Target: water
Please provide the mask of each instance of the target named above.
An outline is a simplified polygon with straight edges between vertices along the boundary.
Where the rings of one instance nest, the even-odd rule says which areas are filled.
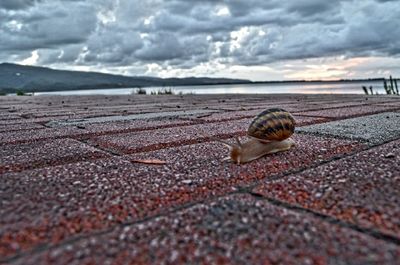
[[[183,94],[261,94],[284,93],[318,94],[365,94],[361,86],[371,87],[372,85],[374,93],[382,94],[386,94],[384,90],[382,81],[366,81],[364,82],[322,82],[306,83],[302,82],[296,83],[255,84],[215,85],[189,86],[163,87],[152,87],[142,88],[149,94],[152,92],[162,91],[166,89],[171,89],[176,94],[182,93]],[[116,88],[114,89],[105,89],[83,90],[66,91],[46,92],[36,92],[35,95],[124,95],[135,94],[138,88]]]

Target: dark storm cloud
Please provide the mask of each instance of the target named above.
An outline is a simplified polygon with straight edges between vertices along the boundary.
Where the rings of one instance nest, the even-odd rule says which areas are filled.
[[[323,13],[332,13],[332,11],[338,11],[338,9],[339,5],[338,5],[337,1],[325,1],[305,0],[296,0],[298,1],[293,1],[288,5],[287,10],[292,13],[293,12],[297,12],[301,14],[301,15],[305,17]]]
[[[37,50],[39,57],[38,64],[66,63],[84,65],[133,65],[155,63],[166,67],[189,68],[204,62],[211,61],[225,64],[258,65],[284,60],[313,58],[342,55],[347,57],[372,55],[399,56],[400,39],[399,20],[400,6],[399,1],[369,0],[361,1],[341,0],[331,1],[309,0],[286,1],[276,0],[267,1],[255,0],[191,0],[147,0],[121,0],[117,1],[99,0],[0,0],[0,60],[14,60]]]
[[[17,10],[21,9],[25,9],[32,6],[37,2],[39,2],[39,0],[4,0],[0,1],[0,9]]]
[[[68,1],[61,4],[54,2],[45,3],[33,7],[27,11],[15,14],[15,12],[2,12],[2,16],[6,18],[0,27],[0,32],[2,37],[0,40],[0,50],[15,52],[22,50],[31,50],[56,47],[72,44],[85,42],[90,34],[95,28],[97,22],[96,15],[92,6],[76,1],[69,2],[76,2],[71,6],[66,4]]]

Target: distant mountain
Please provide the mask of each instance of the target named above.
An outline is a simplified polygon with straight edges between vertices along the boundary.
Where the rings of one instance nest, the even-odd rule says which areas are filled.
[[[185,78],[169,78],[165,79],[152,77],[135,76],[135,77],[90,72],[56,70],[43,67],[29,66],[7,63],[2,63],[0,66],[0,93],[13,93],[17,91],[29,92],[50,91],[88,89],[111,88],[137,87],[160,86],[202,85],[217,84],[229,84],[252,83],[248,80],[221,78],[197,78],[193,77]]]

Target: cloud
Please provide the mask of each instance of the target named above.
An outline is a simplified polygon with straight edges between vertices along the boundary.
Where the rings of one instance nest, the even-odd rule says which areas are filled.
[[[2,0],[0,3],[0,9],[15,10],[25,9],[35,5],[36,2],[40,2],[37,0]]]
[[[131,68],[132,74],[143,74],[150,69],[161,69],[176,74],[188,73],[202,75],[230,69],[243,69],[238,66],[246,66],[261,71],[287,61],[311,60],[316,61],[320,58],[341,58],[345,60],[363,57],[399,57],[400,51],[399,6],[398,1],[370,0],[361,1],[343,0],[330,1],[310,0],[287,1],[235,0],[168,0],[120,0],[116,1],[100,0],[1,0],[0,8],[0,60],[17,62],[30,58],[33,52],[39,56],[35,64],[96,68],[100,70],[115,69],[126,72]],[[277,74],[269,71],[273,76]]]
[[[17,52],[21,51],[43,49],[51,49],[78,43],[82,43],[86,41],[89,35],[95,28],[97,21],[93,6],[77,1],[70,2],[70,4],[54,1],[43,3],[32,7],[29,12],[25,11],[17,13],[13,12],[2,12],[6,18],[6,22],[0,27],[0,34],[2,37],[0,40],[0,51],[6,51]]]

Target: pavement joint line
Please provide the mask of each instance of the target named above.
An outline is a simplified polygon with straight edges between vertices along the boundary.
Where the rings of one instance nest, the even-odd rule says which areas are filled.
[[[200,125],[201,124],[208,123],[206,124],[212,123],[216,123],[228,121],[242,120],[244,119],[253,118],[254,116],[255,115],[250,116],[250,115],[238,117],[226,118],[227,119],[212,120],[208,121],[206,120],[202,120],[202,119],[212,115],[208,115],[208,116],[197,117],[193,118],[181,118],[188,121],[198,121]]]
[[[213,107],[211,108],[204,108],[204,110],[208,110],[220,112],[222,111],[222,112],[226,111],[226,110],[218,108],[213,108]],[[174,109],[178,108],[175,106],[164,106],[164,108]]]
[[[302,110],[294,112],[292,113],[300,113],[313,111],[326,110],[331,110],[343,108],[343,106],[339,107],[326,107],[310,109]],[[366,103],[364,104],[355,104],[346,106],[344,106],[348,108],[349,107],[354,107],[365,106],[369,106],[372,104]]]
[[[323,118],[333,119],[331,120],[334,121],[343,120],[361,117],[369,116],[383,113],[390,112],[395,112],[400,110],[400,107],[395,107],[386,110],[370,112],[371,113],[356,114],[344,117],[328,117],[313,115],[309,115],[298,112],[292,112],[293,114],[306,117]],[[319,109],[315,111],[322,110],[330,110],[328,109]],[[306,110],[308,111],[304,111],[304,112],[308,112],[311,110]],[[339,109],[344,107],[340,107],[336,109]]]
[[[384,141],[377,143],[373,143],[369,141],[362,138],[356,138],[358,137],[352,138],[341,136],[328,134],[315,132],[306,132],[303,131],[295,133],[305,135],[310,135],[322,137],[337,139],[342,140],[352,140],[368,146],[369,147],[362,150],[360,150],[360,152],[368,150],[372,148],[376,147],[395,141],[399,140],[400,138],[395,138]]]
[[[331,224],[340,226],[341,227],[353,230],[368,235],[377,239],[381,240],[398,245],[400,245],[400,238],[387,234],[375,229],[361,227],[357,225],[350,223],[344,221],[325,214],[320,213],[313,210],[292,204],[279,200],[269,197],[264,196],[254,192],[250,192],[250,195],[260,200],[265,200],[271,204],[280,207],[300,213],[304,213],[309,214]]]
[[[13,129],[5,131],[8,133],[9,132],[16,132],[25,131],[36,130],[45,129],[43,128],[23,128],[21,129]],[[0,133],[2,133],[1,131]]]
[[[324,123],[334,121],[334,118],[328,117],[317,116],[307,115],[299,114],[295,114],[295,116],[307,118],[315,118],[320,119],[323,121],[318,121],[314,123],[305,125],[297,126],[298,127],[302,127],[311,125],[316,124]]]
[[[347,137],[343,136],[334,135],[322,133],[316,132],[308,132],[302,131],[298,132],[296,131],[297,134],[305,135],[309,135],[323,137],[331,138],[335,139],[344,140],[351,140],[360,142],[364,144],[368,144],[369,142],[366,140],[362,138],[351,138],[351,139]],[[334,121],[338,121],[340,120],[336,120]],[[390,139],[389,142],[391,141]]]
[[[236,121],[253,118],[256,116],[254,115],[246,115],[244,116],[236,117],[217,119],[219,120],[212,120],[208,121],[206,120],[202,120],[204,117],[197,117],[193,119],[189,118],[180,118],[189,121],[199,122],[199,124],[201,124],[208,123],[206,124],[212,123],[216,123],[230,121]],[[308,116],[299,114],[295,114],[295,116],[307,118],[318,118],[322,120],[320,121],[316,121],[315,123],[309,124],[305,124],[297,127],[301,127],[316,124],[328,122],[333,121],[335,121],[331,118],[324,117],[318,116]],[[212,114],[205,116],[205,117],[213,115]]]
[[[332,121],[336,118],[328,117],[326,117],[314,115],[309,115],[301,113],[293,113],[297,116],[305,117],[310,118],[315,118],[326,119],[330,119],[328,120]]]
[[[45,127],[46,128],[55,128],[50,126],[47,124],[50,122],[40,122],[37,124],[39,124]]]
[[[23,119],[28,119],[32,118],[32,116],[31,118],[29,114],[19,114],[19,118],[20,117]]]
[[[110,149],[104,148],[96,144],[93,144],[87,141],[88,140],[80,139],[73,139],[80,142],[91,147],[103,152],[105,152],[112,155],[113,156],[121,157],[123,154],[120,153]]]
[[[92,136],[104,136],[116,134],[134,133],[135,132],[149,131],[157,129],[164,129],[178,127],[183,127],[201,124],[205,123],[201,121],[191,120],[186,120],[182,118],[178,120],[185,121],[192,121],[192,123],[184,124],[174,124],[158,125],[157,127],[153,126],[149,127],[134,128],[128,129],[124,129],[113,131],[97,132],[86,134],[80,135],[79,134],[77,138],[79,138],[83,140],[87,140],[88,139]],[[48,127],[51,128],[55,128],[53,127]]]
[[[136,150],[126,152],[125,155],[130,154],[134,154],[159,150],[183,146],[198,144],[213,141],[212,139],[208,140],[211,137],[198,137],[200,138],[196,138],[180,141],[176,141],[164,143],[159,143],[151,145],[146,146],[141,148],[137,148]],[[212,137],[215,137],[225,139],[231,138],[237,136],[245,136],[247,132],[243,131],[238,131],[233,133],[227,134],[219,134]]]
[[[364,115],[360,115],[345,117],[327,117],[315,115],[309,115],[301,113],[300,114],[296,113],[295,114],[299,116],[307,117],[312,118],[321,118],[330,119],[330,121],[335,121],[348,119],[360,117],[365,116],[377,114],[381,113],[380,111],[379,113],[375,113]]]

